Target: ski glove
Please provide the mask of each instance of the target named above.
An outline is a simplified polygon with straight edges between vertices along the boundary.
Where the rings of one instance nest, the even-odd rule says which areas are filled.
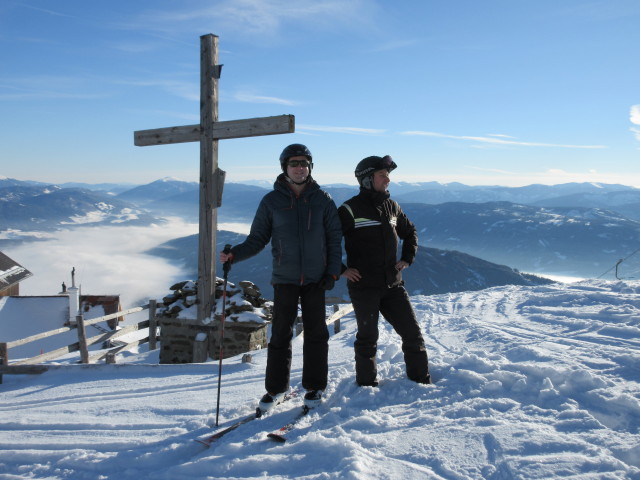
[[[335,278],[333,275],[327,274],[318,282],[318,285],[321,289],[326,290],[330,290],[334,288],[335,282]]]

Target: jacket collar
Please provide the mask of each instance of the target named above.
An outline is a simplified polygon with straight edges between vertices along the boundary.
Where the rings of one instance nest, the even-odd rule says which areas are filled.
[[[384,192],[380,192],[372,190],[366,189],[360,187],[360,191],[358,196],[367,201],[371,203],[375,206],[379,206],[386,200],[391,197],[388,191]]]
[[[293,193],[287,176],[283,173],[279,175],[274,183],[274,190],[280,191],[288,194]],[[313,191],[321,189],[320,187],[314,179],[309,175],[305,187],[299,195],[305,195]]]

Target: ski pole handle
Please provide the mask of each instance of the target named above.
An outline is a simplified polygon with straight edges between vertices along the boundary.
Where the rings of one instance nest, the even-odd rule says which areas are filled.
[[[228,259],[227,261],[223,263],[223,270],[225,277],[229,272],[231,267],[231,263]],[[231,253],[231,246],[230,244],[226,244],[223,250],[223,253],[227,254]]]

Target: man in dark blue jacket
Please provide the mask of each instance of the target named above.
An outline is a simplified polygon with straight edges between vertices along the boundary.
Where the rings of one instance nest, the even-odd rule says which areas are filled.
[[[431,383],[427,354],[422,334],[400,272],[411,265],[416,255],[418,240],[415,226],[407,217],[397,202],[391,199],[387,188],[390,181],[389,174],[397,166],[390,157],[371,156],[362,160],[356,167],[355,174],[360,186],[359,194],[346,201],[338,210],[345,239],[345,248],[347,255],[347,267],[343,274],[348,280],[347,285],[357,321],[358,329],[354,346],[355,352],[356,382],[362,386],[374,386],[378,384],[377,377],[376,356],[378,336],[378,321],[380,312],[401,337],[407,375],[411,380],[426,384]],[[399,261],[397,257],[399,238],[403,241]]]
[[[270,242],[273,256],[272,282],[274,289],[274,310],[268,352],[265,382],[267,392],[261,399],[259,408],[265,412],[281,401],[289,387],[292,352],[291,343],[299,301],[301,307],[304,332],[302,386],[306,389],[305,404],[312,408],[321,402],[322,391],[326,388],[328,372],[328,332],[325,320],[325,291],[333,288],[341,270],[341,227],[336,206],[329,194],[323,191],[310,175],[313,166],[311,152],[303,144],[293,144],[286,147],[280,156],[282,172],[274,183],[274,190],[265,195],[259,205],[248,236],[244,242],[231,248],[231,253],[220,253],[220,262],[238,262],[256,255]]]

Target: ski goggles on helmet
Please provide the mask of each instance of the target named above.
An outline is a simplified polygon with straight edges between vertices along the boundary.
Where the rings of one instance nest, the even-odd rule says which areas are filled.
[[[398,167],[397,166],[390,155],[386,155],[381,159],[380,164],[381,165],[380,169],[386,169],[390,171],[394,169]]]

